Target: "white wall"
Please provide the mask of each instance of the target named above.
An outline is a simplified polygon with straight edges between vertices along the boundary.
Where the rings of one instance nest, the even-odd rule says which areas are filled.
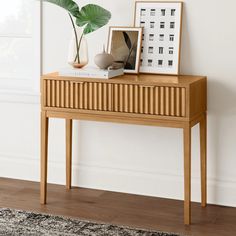
[[[184,16],[181,73],[186,74],[199,74],[208,76],[208,96],[209,100],[208,125],[208,184],[209,202],[223,205],[236,206],[236,155],[235,141],[236,137],[236,70],[234,65],[236,35],[235,20],[234,12],[236,7],[236,0],[225,1],[219,0],[186,0],[184,6]],[[183,181],[182,132],[178,129],[159,128],[83,121],[84,122],[74,122],[73,185],[80,186],[179,199],[183,199]],[[39,106],[30,104],[15,104],[1,103],[1,127],[0,140],[5,144],[0,146],[0,168],[1,176],[4,176],[34,180],[39,180]],[[55,71],[66,65],[68,45],[71,32],[71,26],[66,14],[63,10],[48,4],[44,4],[43,33],[43,65],[45,73]],[[65,184],[65,174],[64,121],[52,119],[50,124],[49,151],[49,181],[54,183]],[[94,0],[90,1],[80,0],[80,6],[84,5],[89,2],[98,3],[112,12],[112,19],[109,25],[132,25],[133,17],[134,1],[121,0],[117,1]],[[192,183],[193,200],[200,201],[199,160],[199,152],[198,127],[193,128]],[[107,40],[108,26],[88,36],[89,51],[91,63],[95,54],[101,51],[102,46]]]
[[[31,179],[38,179],[39,142],[39,87],[40,59],[39,55],[40,53],[40,13],[39,2],[34,0],[13,0],[2,3],[0,10],[0,177],[6,177]]]

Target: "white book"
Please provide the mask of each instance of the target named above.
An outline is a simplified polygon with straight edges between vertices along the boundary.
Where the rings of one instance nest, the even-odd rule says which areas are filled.
[[[119,76],[124,74],[124,70],[123,68],[117,69],[111,70],[113,69],[107,70],[103,70],[92,67],[85,67],[81,69],[69,68],[65,68],[60,70],[59,72],[59,76],[77,77],[84,78],[104,79],[109,79],[114,77]]]

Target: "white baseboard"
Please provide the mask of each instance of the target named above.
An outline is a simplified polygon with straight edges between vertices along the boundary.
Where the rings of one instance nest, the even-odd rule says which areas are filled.
[[[129,193],[150,196],[174,199],[183,200],[183,176],[179,175],[180,176],[166,174],[150,173],[145,172],[116,169],[112,168],[112,169],[88,165],[80,164],[73,166],[73,177],[72,184],[75,186],[112,191]],[[39,159],[31,159],[28,157],[0,156],[0,169],[1,177],[35,181],[39,181]],[[235,181],[208,180],[208,203],[226,206],[236,207],[236,185]],[[48,178],[50,183],[61,184],[65,184],[65,168],[64,163],[56,163],[49,162],[49,176]],[[196,178],[192,178],[192,200],[196,202],[200,202],[200,180]]]

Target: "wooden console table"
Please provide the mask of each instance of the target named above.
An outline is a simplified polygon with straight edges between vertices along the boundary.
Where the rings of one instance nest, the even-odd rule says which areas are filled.
[[[207,197],[206,184],[206,128],[207,124],[206,120],[207,100],[207,81],[206,77],[196,76],[168,76],[146,75],[142,74],[138,75],[126,75],[108,80],[78,78],[66,77],[61,77],[54,73],[42,77],[41,82],[41,96],[42,100],[41,123],[41,194],[40,198],[41,204],[46,204],[47,184],[48,126],[48,122],[50,117],[66,119],[66,185],[69,190],[71,186],[72,141],[72,120],[74,119],[145,125],[170,127],[183,129],[184,155],[184,224],[191,224],[191,128],[200,122],[201,176],[201,201],[202,207],[206,206]]]

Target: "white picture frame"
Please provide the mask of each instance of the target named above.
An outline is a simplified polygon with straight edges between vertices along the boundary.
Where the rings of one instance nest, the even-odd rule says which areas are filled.
[[[134,74],[138,74],[139,72],[140,64],[141,48],[141,44],[143,29],[142,27],[110,27],[109,31],[108,42],[108,53],[112,54],[115,60],[115,64],[119,63],[120,62],[124,68],[124,72],[127,73]],[[128,46],[125,39],[123,35],[123,33],[125,33],[129,39],[131,48],[130,50]],[[122,61],[127,60],[132,67],[126,67],[126,65],[124,64],[128,64],[128,63],[122,64]],[[131,60],[129,62],[127,58],[128,56]]]
[[[180,66],[180,57],[182,21],[183,2],[179,2],[143,1],[136,1],[135,6],[135,12],[134,27],[143,27],[142,44],[141,51],[140,68],[140,72],[145,73],[159,74],[178,75]]]

